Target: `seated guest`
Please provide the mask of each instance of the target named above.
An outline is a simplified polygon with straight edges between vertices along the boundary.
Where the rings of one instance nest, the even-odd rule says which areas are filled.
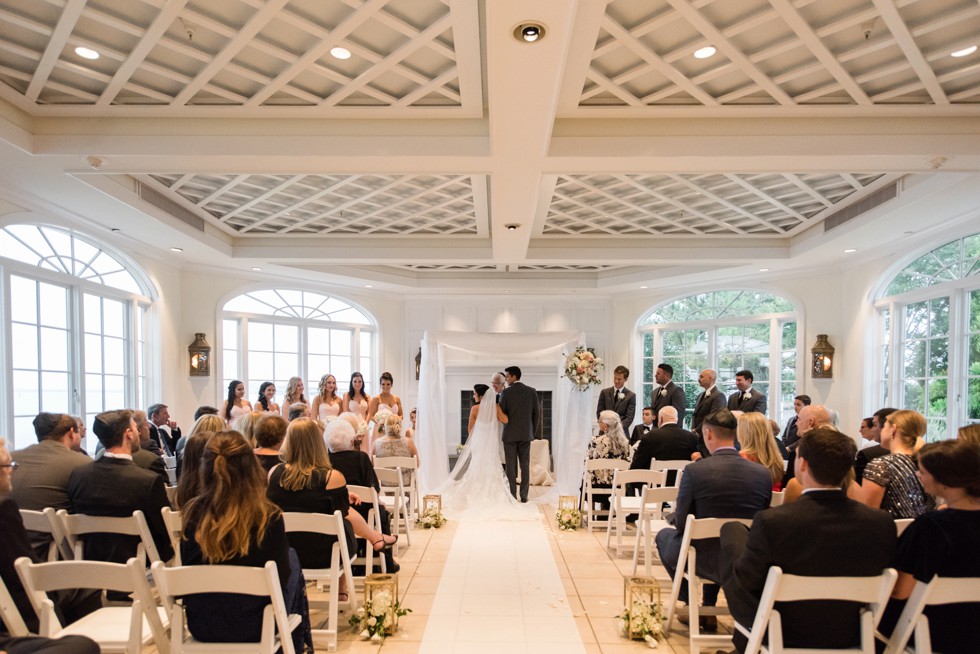
[[[635,446],[640,440],[644,436],[656,428],[653,411],[651,407],[643,407],[642,414],[641,423],[634,426],[629,441],[631,446]]]
[[[160,476],[136,465],[133,461],[133,452],[140,439],[132,411],[127,410],[102,412],[94,418],[93,430],[106,450],[99,460],[74,470],[69,478],[68,491],[71,513],[98,516],[127,517],[137,510],[142,511],[161,559],[167,562],[173,555],[169,534],[160,511],[169,505],[164,482]],[[136,555],[140,537],[110,534],[94,534],[84,537],[84,559],[122,563]]]
[[[980,445],[980,423],[968,425],[961,427],[958,431],[957,439],[964,440]]]
[[[188,437],[183,451],[182,464],[185,473],[180,475],[178,482],[175,500],[175,506],[179,511],[200,493],[201,485],[199,470],[207,442],[216,432],[207,432],[199,431]]]
[[[948,440],[925,445],[918,453],[918,474],[927,493],[944,497],[946,509],[921,513],[905,531],[899,541],[896,567],[900,573],[891,596],[898,600],[907,600],[917,581],[928,582],[936,575],[943,577],[980,577],[980,560],[977,556],[977,545],[980,541],[980,445],[962,440]],[[943,605],[926,607],[925,614],[928,619],[933,652],[975,652],[980,635],[980,604]],[[902,607],[900,603],[888,609],[896,615]]]
[[[137,449],[133,453],[133,461],[140,467],[155,473],[163,479],[165,485],[169,485],[169,477],[166,470],[166,464],[162,457],[162,451],[157,443],[151,439],[149,423],[145,412],[133,410],[133,418],[136,423],[140,439]]]
[[[881,431],[884,425],[886,418],[897,410],[889,407],[878,410],[872,415],[872,428],[868,436],[875,444],[860,449],[856,456],[854,465],[855,477],[858,484],[862,484],[864,470],[873,459],[888,455],[890,452],[888,448],[881,445]]]
[[[797,424],[800,411],[806,406],[810,405],[812,401],[809,395],[802,394],[795,396],[793,405],[795,414],[787,422],[781,441],[784,447],[789,447],[794,446],[799,439]]]
[[[268,414],[260,411],[250,411],[237,418],[231,425],[231,429],[242,434],[254,449],[255,441],[254,434],[255,426],[259,419]]]
[[[205,415],[219,415],[219,410],[215,407],[207,405],[203,405],[198,407],[195,411],[194,416],[194,421],[197,422],[199,418]]]
[[[232,565],[262,567],[270,560],[276,563],[287,613],[301,615],[302,623],[291,635],[297,653],[313,649],[304,579],[298,557],[290,549],[281,512],[266,496],[266,478],[250,446],[241,434],[233,431],[222,431],[208,439],[200,469],[202,491],[183,508],[182,565]],[[262,614],[268,599],[231,593],[209,593],[183,597],[188,629],[195,639],[202,642],[257,642],[261,640]]]
[[[888,415],[881,431],[882,446],[889,448],[890,454],[870,461],[864,472],[864,479],[861,484],[851,483],[850,494],[856,499],[873,508],[880,508],[889,512],[896,518],[913,518],[935,507],[934,499],[925,492],[917,475],[914,451],[917,440],[926,433],[926,419],[915,411],[901,410]]]
[[[784,467],[784,461],[777,447],[769,421],[763,414],[756,412],[749,412],[741,415],[738,419],[737,437],[741,445],[740,455],[747,460],[763,465],[769,472],[772,479],[772,490],[779,492],[782,488],[782,480],[785,472]]]
[[[839,486],[851,469],[856,449],[851,438],[826,426],[807,431],[798,442],[795,478],[804,486],[804,495],[798,502],[761,511],[755,515],[751,530],[736,522],[722,525],[720,567],[724,591],[734,619],[747,628],[752,625],[770,567],[778,566],[787,574],[810,576],[871,576],[880,574],[893,562],[896,545],[896,531],[891,515],[848,499]],[[784,642],[787,647],[835,648],[853,647],[859,643],[859,615],[854,603],[818,601],[776,604],[781,615]],[[739,652],[745,651],[746,639],[737,629],[734,634],[734,644]]]
[[[309,406],[303,402],[295,402],[290,405],[288,412],[288,418],[290,422],[302,418],[309,418],[311,414]]]
[[[226,429],[225,421],[219,417],[218,413],[205,413],[198,417],[193,425],[189,434],[181,437],[177,444],[177,461],[178,479],[181,473],[182,467],[181,461],[182,454],[188,438],[198,433],[208,433],[212,434]]]
[[[149,406],[146,413],[149,420],[150,436],[161,448],[168,455],[174,456],[176,452],[176,445],[182,434],[175,421],[171,420],[168,406],[159,402]]]
[[[7,450],[5,441],[0,438],[0,532],[3,536],[0,540],[0,576],[24,622],[30,632],[37,633],[39,629],[38,617],[15,569],[14,562],[21,557],[27,557],[36,563],[42,562],[33,549],[16,502],[7,495],[11,492],[12,460]],[[50,594],[63,625],[68,624],[101,607],[101,593],[83,589],[79,590],[64,590]],[[26,648],[19,650],[14,647],[15,643],[7,641],[0,634],[0,651],[7,651],[4,647],[11,647],[10,651],[35,651]],[[97,647],[93,650],[50,650],[67,652],[84,651],[99,652]],[[0,621],[0,633],[4,624]]]
[[[730,410],[722,409],[707,416],[701,425],[705,443],[711,455],[688,466],[681,480],[673,519],[675,527],[662,529],[655,538],[660,558],[670,577],[674,576],[679,558],[687,516],[692,514],[697,518],[753,518],[757,512],[768,507],[771,500],[772,479],[766,468],[741,458],[735,448],[737,420]],[[698,543],[696,572],[699,577],[720,583],[717,540],[711,539]],[[719,588],[714,583],[703,586],[703,602],[705,606],[716,606]],[[718,630],[716,616],[700,616],[700,628],[709,632]],[[680,601],[688,602],[687,587],[685,583],[680,590]],[[680,620],[684,622],[687,614],[681,613]]]
[[[289,423],[278,414],[266,414],[259,419],[255,426],[254,433],[256,446],[255,453],[264,470],[268,472],[278,464],[282,462],[280,451]]]
[[[411,427],[404,429],[404,436],[410,439],[414,439],[415,432],[417,428],[417,408],[413,408],[410,412],[409,416],[410,420]]]
[[[397,414],[389,414],[382,427],[382,436],[374,441],[374,458],[399,456],[415,458],[418,466],[418,451],[413,441],[403,437],[401,433],[402,421]],[[407,484],[411,482],[412,470],[403,470],[403,483]]]
[[[652,461],[675,461],[679,460],[688,461],[697,448],[697,438],[695,434],[680,427],[677,423],[678,417],[677,410],[672,406],[666,406],[660,409],[658,416],[658,427],[650,431],[640,439],[639,444],[632,458],[630,469],[648,470]],[[675,485],[676,471],[670,470],[667,475],[666,485]]]

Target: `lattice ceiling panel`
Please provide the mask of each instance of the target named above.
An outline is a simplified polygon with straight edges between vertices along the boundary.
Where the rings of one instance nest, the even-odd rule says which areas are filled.
[[[48,105],[94,105],[108,108],[121,105],[196,106],[461,106],[456,62],[452,18],[449,7],[441,0],[264,0],[144,0],[5,0],[0,8],[0,81],[32,103]],[[101,56],[92,62],[74,52],[79,46],[95,49]],[[337,45],[352,53],[345,61],[330,54]]]
[[[206,219],[238,234],[268,235],[335,234],[368,235],[399,235],[406,234],[447,236],[477,233],[476,214],[471,176],[444,175],[174,175],[151,175],[146,181],[168,194],[175,194],[195,206]]]
[[[558,179],[543,232],[547,235],[644,235],[785,236],[810,225],[849,203],[848,198],[882,178],[881,174],[828,174],[725,174],[587,175],[562,176]]]
[[[926,104],[980,103],[980,70],[976,54],[955,58],[950,53],[975,44],[980,30],[980,3],[973,0],[730,0],[613,0],[607,7],[579,102],[580,106],[752,106]],[[693,57],[695,51],[710,44],[718,51],[704,60]]]

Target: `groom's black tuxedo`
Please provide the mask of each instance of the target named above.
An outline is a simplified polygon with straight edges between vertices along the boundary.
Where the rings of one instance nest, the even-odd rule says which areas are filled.
[[[624,434],[632,424],[635,416],[636,402],[636,397],[635,393],[624,386],[621,391],[623,397],[619,400],[615,387],[604,388],[600,393],[596,413],[597,418],[602,411],[607,410],[615,411],[620,416]]]
[[[500,408],[509,420],[504,426],[502,439],[504,444],[506,472],[511,494],[517,497],[517,489],[516,480],[519,463],[521,473],[520,500],[527,501],[530,479],[530,443],[536,434],[539,417],[539,409],[536,390],[522,383],[518,380],[506,388],[500,395]]]

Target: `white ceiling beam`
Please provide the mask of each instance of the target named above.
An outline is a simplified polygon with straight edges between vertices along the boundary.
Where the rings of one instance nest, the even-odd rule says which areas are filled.
[[[940,105],[945,105],[949,103],[945,93],[936,78],[935,72],[931,68],[918,47],[911,32],[899,13],[893,0],[873,0],[885,24],[935,104]]]
[[[24,95],[32,102],[36,102],[55,65],[60,57],[65,45],[85,7],[87,0],[68,0],[64,7],[42,55],[36,66],[31,82]]]
[[[160,37],[168,30],[170,26],[178,17],[188,0],[168,0],[142,36],[138,44],[133,48],[125,62],[118,67],[110,82],[103,91],[96,105],[104,107],[109,105],[155,47]]]
[[[593,52],[598,40],[601,25],[606,8],[607,2],[584,2],[579,4],[572,28],[572,42],[580,45],[569,50],[567,62],[559,92],[558,111],[562,114],[574,110],[585,97],[582,93],[590,71]],[[619,81],[615,84],[618,88]]]

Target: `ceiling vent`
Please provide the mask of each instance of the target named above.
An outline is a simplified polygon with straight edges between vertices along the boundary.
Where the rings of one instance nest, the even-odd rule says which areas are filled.
[[[193,212],[174,202],[162,194],[141,182],[137,182],[137,192],[139,197],[143,200],[193,228],[201,232],[205,231],[205,220],[201,218]]]
[[[844,224],[866,212],[883,204],[897,197],[900,180],[895,181],[872,193],[861,200],[842,209],[827,217],[823,223],[825,232],[828,232]]]

